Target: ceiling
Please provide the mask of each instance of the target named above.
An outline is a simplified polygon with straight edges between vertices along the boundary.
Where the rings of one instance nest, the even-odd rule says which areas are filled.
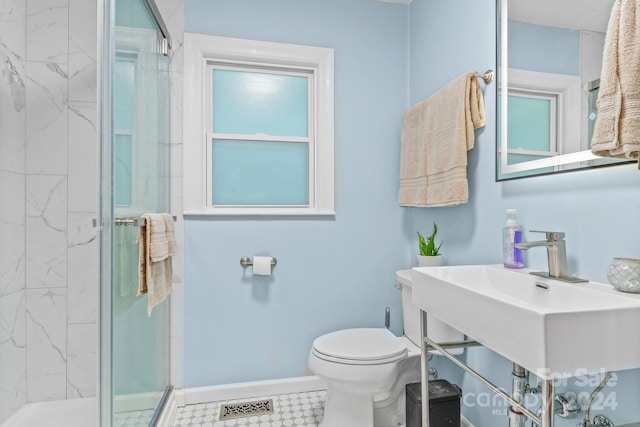
[[[578,30],[590,30],[605,33],[611,10],[614,0],[508,0],[508,7],[509,19],[534,24]]]

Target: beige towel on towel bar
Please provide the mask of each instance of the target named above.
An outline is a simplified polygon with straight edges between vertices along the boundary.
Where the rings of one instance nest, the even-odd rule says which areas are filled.
[[[139,255],[139,276],[138,295],[147,294],[147,303],[148,315],[151,316],[152,309],[162,302],[171,293],[172,271],[172,257],[175,253],[175,235],[172,215],[166,214],[145,214],[140,217],[145,221],[139,229],[138,241]]]
[[[597,102],[597,115],[591,149],[594,154],[605,157],[637,159],[640,148],[640,60],[640,13],[639,0],[617,0],[613,6],[606,34],[599,94]]]
[[[454,206],[468,202],[468,187],[466,171],[467,161],[467,151],[474,147],[474,130],[485,125],[486,120],[482,93],[475,73],[467,73],[457,78],[426,100],[412,107],[403,117],[401,136],[401,152],[399,205],[410,207],[423,207]]]

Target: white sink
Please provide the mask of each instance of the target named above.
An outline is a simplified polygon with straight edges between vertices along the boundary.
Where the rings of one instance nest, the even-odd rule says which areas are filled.
[[[593,282],[573,284],[531,275],[528,269],[512,270],[501,266],[472,265],[468,266],[422,267],[413,269],[413,302],[420,308],[487,347],[545,379],[564,378],[594,372],[640,368],[640,295],[618,292],[611,285]]]

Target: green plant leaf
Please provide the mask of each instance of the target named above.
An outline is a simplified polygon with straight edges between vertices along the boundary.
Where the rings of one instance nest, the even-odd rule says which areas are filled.
[[[436,248],[435,241],[435,237],[437,233],[438,229],[436,224],[434,222],[433,226],[433,230],[430,236],[426,240],[418,231],[419,247],[420,255],[425,256],[437,256],[443,243],[442,241]]]
[[[421,232],[417,232],[418,236],[419,244],[419,251],[420,255],[425,256],[427,255],[427,245],[424,238],[420,233]]]
[[[443,240],[438,247],[437,247],[435,251],[434,256],[438,255],[441,247],[443,243]]]

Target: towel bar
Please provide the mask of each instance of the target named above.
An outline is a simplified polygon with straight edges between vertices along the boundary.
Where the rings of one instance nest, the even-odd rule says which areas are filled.
[[[115,218],[114,221],[114,225],[119,226],[133,226],[140,227],[147,224],[145,224],[145,219],[140,217],[136,217],[138,218]],[[178,220],[176,216],[172,216],[174,222]]]
[[[483,79],[487,84],[493,81],[493,80],[495,76],[495,72],[492,70],[487,70],[485,73],[481,74],[477,72],[475,73],[476,77],[479,77]]]
[[[240,263],[242,267],[246,267],[254,265],[250,257],[245,256],[241,258]],[[277,260],[275,257],[271,257],[271,264],[272,266],[276,266],[277,264]]]

